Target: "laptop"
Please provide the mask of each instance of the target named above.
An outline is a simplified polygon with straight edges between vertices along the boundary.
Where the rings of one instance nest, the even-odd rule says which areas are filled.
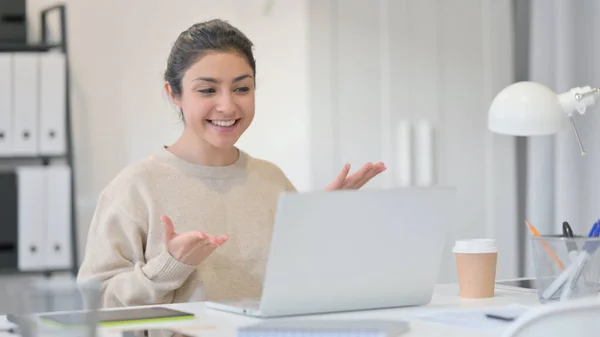
[[[452,226],[456,192],[453,188],[429,187],[425,188],[399,188],[379,190],[346,190],[329,192],[288,193],[280,195],[261,298],[205,302],[207,308],[261,318],[425,305],[431,301],[442,259],[446,240],[446,229]]]

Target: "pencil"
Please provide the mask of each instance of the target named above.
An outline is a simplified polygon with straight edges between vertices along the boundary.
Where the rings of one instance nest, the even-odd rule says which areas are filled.
[[[545,249],[561,270],[565,270],[565,266],[564,265],[544,240],[540,240],[541,244],[543,245]],[[535,237],[540,237],[540,233],[537,230],[532,224],[527,221],[525,221],[525,222],[529,229]]]

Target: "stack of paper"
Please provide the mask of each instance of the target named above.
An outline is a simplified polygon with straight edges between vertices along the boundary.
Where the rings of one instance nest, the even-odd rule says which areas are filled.
[[[510,321],[492,318],[490,318],[485,314],[495,313],[505,317],[517,317],[527,311],[530,307],[515,304],[499,307],[489,307],[470,309],[451,309],[438,311],[438,310],[410,317],[430,322],[455,326],[471,330],[475,330],[492,335],[502,335],[505,329],[510,325]]]

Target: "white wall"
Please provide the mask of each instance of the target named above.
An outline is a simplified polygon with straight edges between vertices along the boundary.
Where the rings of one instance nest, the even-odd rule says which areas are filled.
[[[299,190],[312,189],[309,172],[307,114],[307,38],[305,1],[279,1],[270,11],[266,12],[267,1],[205,0],[152,1],[144,0],[111,0],[93,1],[67,0],[68,26],[69,49],[72,72],[72,102],[78,202],[79,252],[82,257],[88,228],[98,194],[120,169],[175,140],[181,129],[176,112],[164,94],[162,76],[171,46],[181,31],[198,22],[214,18],[226,19],[239,28],[255,43],[255,57],[257,61],[257,111],[254,123],[238,144],[253,155],[273,161],[283,169]],[[31,29],[30,36],[34,42],[39,38],[39,9],[58,3],[50,0],[28,0],[28,11]]]
[[[455,267],[450,248],[456,238],[496,237],[500,249],[498,277],[517,277],[518,253],[514,138],[493,135],[487,128],[487,110],[495,94],[512,81],[512,50],[511,1],[433,0],[349,0],[341,1],[311,0],[309,8],[311,48],[310,67],[310,93],[312,174],[316,184],[325,183],[346,161],[358,166],[366,161],[385,160],[389,170],[372,182],[371,187],[397,187],[399,149],[395,147],[397,124],[405,120],[414,126],[419,120],[433,124],[435,149],[434,164],[434,184],[458,187],[457,217],[450,223],[445,257],[440,275],[440,281],[455,280]],[[413,174],[421,169],[415,165],[412,157]]]

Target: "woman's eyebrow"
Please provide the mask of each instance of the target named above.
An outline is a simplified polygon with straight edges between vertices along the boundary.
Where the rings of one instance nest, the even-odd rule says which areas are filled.
[[[199,77],[195,78],[192,82],[197,81],[203,81],[215,83],[220,83],[220,80],[214,78],[208,77]],[[233,79],[231,83],[235,83],[247,78],[252,78],[252,76],[248,74],[244,74]]]

